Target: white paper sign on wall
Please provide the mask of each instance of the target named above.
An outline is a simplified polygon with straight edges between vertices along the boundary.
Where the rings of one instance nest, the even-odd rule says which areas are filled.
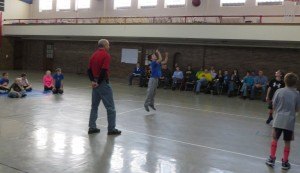
[[[122,49],[122,54],[121,61],[122,63],[135,64],[138,62],[138,49]]]

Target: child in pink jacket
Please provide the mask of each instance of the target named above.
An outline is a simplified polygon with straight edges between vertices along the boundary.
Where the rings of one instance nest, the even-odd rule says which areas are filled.
[[[49,70],[47,71],[46,72],[46,73],[43,78],[44,91],[52,91],[54,87],[53,84],[54,81],[52,75],[51,76],[51,71]]]

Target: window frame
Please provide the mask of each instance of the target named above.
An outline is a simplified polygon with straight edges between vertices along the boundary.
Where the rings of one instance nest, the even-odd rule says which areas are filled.
[[[237,2],[236,3],[232,2],[227,2],[223,3],[222,0],[220,0],[220,6],[223,7],[240,7],[245,5],[246,1],[247,0],[242,0],[245,2],[239,2],[241,3]]]
[[[57,12],[62,11],[70,11],[72,8],[72,0],[68,0],[69,1],[70,1],[68,10],[67,8],[65,9],[59,9],[59,1],[63,1],[61,2],[66,1],[66,0],[56,0],[56,11],[59,11]]]
[[[130,1],[130,5],[128,6],[120,6],[116,7],[115,5],[116,1],[120,1],[118,0],[113,0],[113,6],[114,10],[121,10],[128,9],[132,7],[132,0],[127,0]],[[125,0],[123,0],[123,1],[124,1]]]
[[[164,8],[177,8],[186,7],[187,3],[187,0],[184,0],[184,4],[173,4],[169,5],[167,4],[167,0],[165,0],[164,3]]]
[[[52,11],[53,9],[54,0],[40,0],[38,1],[39,3],[39,12],[41,12]],[[41,9],[41,2],[44,1],[51,1],[51,6],[48,6],[52,8],[46,9]]]
[[[158,3],[158,0],[154,0],[156,1],[156,4],[154,5],[140,5],[140,2],[144,0],[138,0],[138,9],[142,9],[153,8],[157,7]]]
[[[78,8],[78,1],[80,0],[75,0],[75,9],[76,11],[81,10],[91,9],[91,0],[86,0],[89,1],[89,7],[82,8]]]
[[[284,4],[284,0],[277,1],[273,0],[275,1],[269,0],[271,1],[265,0],[265,2],[258,2],[258,0],[256,0],[256,5],[258,6],[262,6],[277,5],[284,5],[283,2]]]

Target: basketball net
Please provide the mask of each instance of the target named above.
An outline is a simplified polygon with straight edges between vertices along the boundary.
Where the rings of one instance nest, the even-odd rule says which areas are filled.
[[[300,0],[285,0],[283,5],[284,7],[284,22],[286,23],[290,23],[294,22],[295,16],[299,5],[297,5],[297,2],[300,2]]]

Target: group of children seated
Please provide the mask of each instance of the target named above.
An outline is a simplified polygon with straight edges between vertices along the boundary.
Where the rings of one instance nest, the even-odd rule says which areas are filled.
[[[178,89],[183,90],[191,90],[198,94],[203,91],[205,93],[219,94],[226,93],[230,97],[237,95],[239,95],[244,99],[248,98],[252,100],[256,97],[257,93],[261,93],[261,100],[266,101],[267,92],[269,85],[268,78],[264,75],[262,70],[259,70],[258,73],[248,71],[242,79],[237,69],[233,70],[231,73],[227,70],[220,70],[216,71],[212,66],[210,70],[206,69],[195,72],[191,66],[187,66],[186,70],[182,72],[178,65],[174,65],[176,70],[172,73],[166,64],[162,64],[161,69],[161,76],[159,82],[159,87],[163,87],[165,89],[170,88],[174,90]],[[136,77],[140,79],[139,82],[140,87],[147,86],[147,81],[150,77],[150,70],[146,65],[146,69],[140,67],[140,64],[137,64],[129,78],[129,85],[132,85],[132,80]],[[283,74],[280,76],[284,76]]]
[[[0,78],[0,93],[7,93],[9,98],[22,98],[27,96],[26,92],[31,92],[32,90],[32,86],[29,82],[25,73],[23,73],[18,77],[15,80],[13,84],[9,85],[9,75],[6,71],[2,74],[2,78]],[[52,76],[50,70],[46,71],[46,73],[43,78],[44,92],[53,92],[53,94],[63,94],[63,82],[64,76],[60,68],[56,68],[56,73]]]

